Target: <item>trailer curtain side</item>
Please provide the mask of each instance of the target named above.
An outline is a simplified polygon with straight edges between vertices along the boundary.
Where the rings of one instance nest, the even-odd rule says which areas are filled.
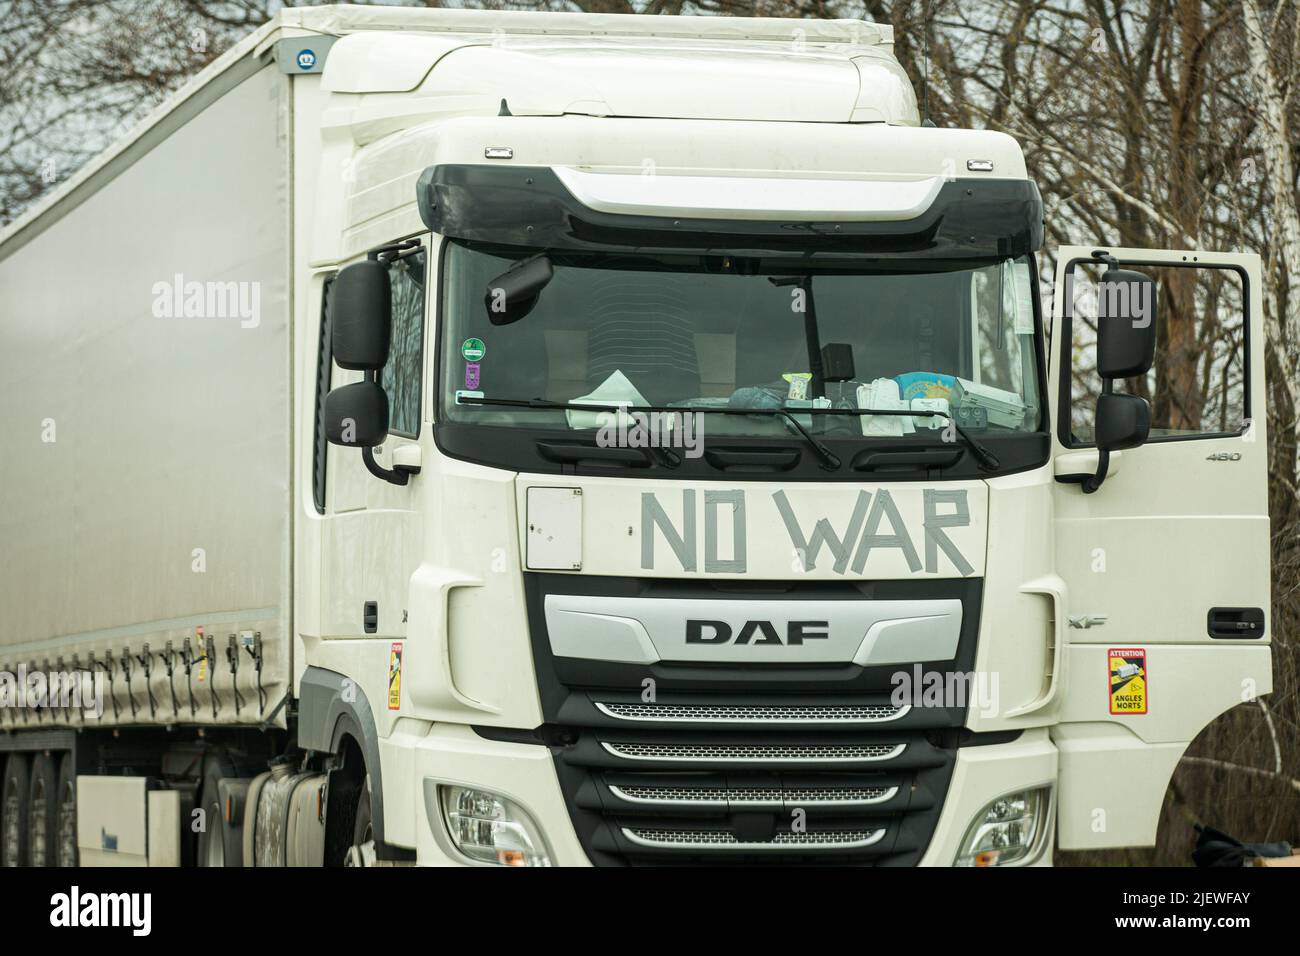
[[[37,218],[34,238],[25,230],[0,249],[0,592],[0,669],[65,667],[113,657],[116,706],[106,700],[103,723],[248,723],[270,714],[285,694],[291,669],[291,384],[289,79],[268,64],[241,78],[214,101],[186,105],[133,145],[112,175],[80,186]],[[216,659],[193,666],[191,702],[181,664],[174,662],[175,707],[166,674],[166,646],[202,656],[197,630],[215,639]],[[226,649],[232,633],[240,643],[237,710]],[[252,653],[257,634],[264,661],[260,702]],[[125,651],[132,659],[131,708],[120,662]],[[24,719],[0,714],[4,727]]]

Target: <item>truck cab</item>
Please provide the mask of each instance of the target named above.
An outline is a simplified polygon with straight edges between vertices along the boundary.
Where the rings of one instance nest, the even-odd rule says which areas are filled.
[[[359,455],[319,444],[321,601],[320,636],[304,635],[311,668],[386,676],[375,721],[384,765],[385,839],[416,848],[420,861],[630,864],[734,861],[1002,865],[1050,862],[1052,849],[1151,844],[1168,778],[1187,744],[1217,713],[1268,689],[1266,519],[1259,354],[1233,400],[1242,415],[1222,429],[1157,432],[1130,391],[1151,369],[1161,285],[1197,269],[1235,280],[1246,327],[1259,342],[1258,263],[1247,254],[1062,247],[1054,285],[1044,283],[1043,205],[1015,140],[997,132],[923,127],[883,26],[824,23],[801,39],[782,21],[749,22],[734,39],[666,34],[542,36],[512,30],[481,46],[404,36],[402,76],[368,69],[397,37],[356,34],[333,46],[323,80],[326,114],[348,122],[318,177],[318,212],[339,208],[342,230],[316,233],[322,322],[387,325],[383,302],[350,295],[354,269],[390,278],[391,350],[382,366],[334,375],[319,402],[327,431],[367,414],[382,387],[391,417],[368,466]],[[356,633],[368,601],[378,608],[374,636]]]
[[[48,792],[78,821],[83,862],[195,858],[209,865],[316,863],[539,866],[676,864],[1049,865],[1056,850],[1152,845],[1169,779],[1190,741],[1223,711],[1272,690],[1260,259],[1251,253],[1115,248],[1099,235],[1048,248],[1044,204],[1017,140],[998,131],[936,128],[922,116],[887,27],[868,22],[329,7],[288,9],[210,67],[140,131],[0,237],[0,289],[28,307],[7,318],[3,395],[15,422],[56,421],[71,441],[46,449],[24,430],[0,468],[10,553],[0,595],[18,611],[0,624],[0,671],[46,656],[107,679],[108,709],[1,713],[5,820],[6,861],[55,839]],[[191,805],[214,821],[191,852],[177,826],[157,853],[146,845],[145,804],[182,821]],[[1177,344],[1215,309],[1229,358],[1213,369],[1188,367]],[[102,252],[78,285],[58,282],[59,248],[88,236]],[[203,317],[206,295],[231,287],[259,309]],[[1181,402],[1180,381],[1214,372],[1205,407]]]

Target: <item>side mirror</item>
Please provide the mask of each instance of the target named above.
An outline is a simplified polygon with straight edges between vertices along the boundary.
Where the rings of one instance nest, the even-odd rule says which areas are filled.
[[[321,414],[328,442],[349,447],[371,448],[382,443],[388,435],[389,411],[387,394],[377,382],[367,380],[332,389],[326,397]]]
[[[363,381],[332,389],[326,396],[322,410],[322,423],[329,443],[362,449],[363,463],[372,475],[398,485],[405,485],[418,468],[384,468],[375,460],[374,447],[384,442],[388,435],[389,409],[387,394],[376,379],[387,362],[391,341],[391,286],[387,267],[381,260],[370,259],[347,266],[338,273],[333,289],[331,346],[334,360],[341,368],[366,372]]]
[[[543,254],[519,261],[508,270],[489,282],[485,294],[484,300],[489,320],[494,326],[508,325],[525,317],[535,306],[543,289],[550,283],[554,275],[552,262]]]
[[[336,277],[333,290],[333,328],[331,342],[334,361],[342,368],[350,370],[376,371],[383,368],[388,358],[391,334],[391,287],[386,266],[377,261],[368,260],[347,266]]]
[[[1150,407],[1147,401],[1137,396],[1113,394],[1099,395],[1095,413],[1095,436],[1098,449],[1107,452],[1137,447],[1147,440],[1150,424]]]
[[[1108,268],[1099,285],[1098,307],[1097,368],[1100,376],[1107,380],[1145,375],[1153,363],[1155,341],[1156,287],[1153,278],[1134,271]]]
[[[1148,439],[1150,424],[1150,406],[1146,400],[1137,396],[1114,394],[1114,380],[1145,375],[1153,365],[1155,344],[1156,288],[1154,280],[1142,273],[1118,268],[1116,260],[1099,250],[1093,256],[1110,263],[1098,287],[1097,371],[1103,381],[1102,392],[1097,401],[1094,420],[1095,443],[1098,450],[1098,465],[1095,473],[1060,476],[1059,480],[1078,482],[1085,494],[1099,490],[1108,470],[1110,452],[1139,446]]]

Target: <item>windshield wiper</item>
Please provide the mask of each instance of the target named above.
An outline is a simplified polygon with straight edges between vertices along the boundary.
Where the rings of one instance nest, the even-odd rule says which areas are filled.
[[[537,399],[491,399],[460,396],[459,404],[534,408],[556,410],[584,410],[599,409],[628,412],[683,414],[693,412],[717,414],[746,415],[764,415],[782,418],[790,424],[813,450],[826,470],[836,470],[841,467],[841,459],[813,436],[800,424],[790,410],[783,408],[750,408],[633,405],[620,403],[588,402],[573,404]],[[677,467],[681,462],[680,456],[668,449],[652,449],[663,454],[669,467]]]
[[[841,459],[803,427],[791,410],[783,407],[769,408],[698,407],[686,406],[637,406],[619,403],[587,402],[573,404],[537,399],[504,399],[472,398],[463,396],[458,400],[462,404],[569,410],[603,409],[632,412],[680,414],[690,412],[739,415],[763,415],[779,417],[788,422],[815,452],[826,470],[837,470],[842,464]],[[863,416],[868,415],[891,415],[921,417],[939,417],[947,419],[981,466],[990,471],[1000,469],[1000,461],[991,451],[963,429],[950,413],[937,410],[829,408],[798,408],[800,414]],[[666,449],[656,449],[668,453],[670,466],[675,467],[680,464],[680,457]]]

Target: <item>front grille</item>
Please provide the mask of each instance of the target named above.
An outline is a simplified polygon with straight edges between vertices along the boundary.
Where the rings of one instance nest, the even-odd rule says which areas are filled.
[[[884,837],[886,830],[882,828],[867,830],[844,830],[794,833],[790,832],[777,833],[768,841],[741,841],[728,830],[667,830],[624,827],[622,833],[632,843],[646,847],[691,850],[714,850],[750,852],[778,851],[792,848],[805,849],[862,849],[874,845]]]
[[[886,760],[901,754],[906,744],[817,744],[795,745],[751,744],[699,744],[604,742],[603,747],[613,755],[630,760],[658,760],[689,763],[720,762],[758,764],[777,763],[858,763]]]
[[[887,801],[899,793],[898,786],[888,786],[816,789],[808,787],[798,787],[787,789],[773,787],[745,789],[726,787],[653,786],[633,785],[622,786],[610,785],[610,792],[623,801],[641,805],[710,807],[721,808],[783,808],[867,805]]]
[[[845,705],[765,705],[672,704],[630,702],[595,702],[596,708],[604,714],[624,721],[747,725],[792,724],[807,725],[876,723],[894,720],[906,714],[911,706],[895,706],[891,704]]]
[[[754,731],[688,731],[663,726],[632,731],[607,728],[582,729],[555,751],[561,782],[570,799],[579,836],[597,863],[706,863],[722,851],[728,861],[762,863],[871,862],[909,858],[923,849],[951,762],[950,754],[918,731],[873,732],[845,730],[832,735],[816,731],[787,729],[775,741]]]
[[[948,786],[966,714],[965,706],[894,705],[896,667],[800,661],[794,653],[784,663],[664,660],[649,664],[556,655],[548,635],[545,608],[548,593],[663,600],[670,613],[693,618],[690,602],[747,596],[759,620],[765,600],[962,600],[962,633],[955,657],[906,667],[914,685],[974,669],[981,581],[723,582],[591,577],[529,573],[524,582],[544,725],[531,733],[549,746],[577,839],[595,865],[915,865],[929,845]]]

